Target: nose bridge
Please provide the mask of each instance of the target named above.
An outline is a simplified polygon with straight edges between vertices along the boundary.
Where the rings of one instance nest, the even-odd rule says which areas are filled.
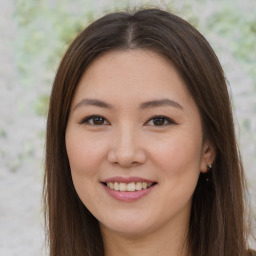
[[[143,147],[141,143],[138,128],[133,124],[128,123],[124,123],[115,128],[114,137],[113,141],[111,153],[111,161],[119,164],[123,166],[128,166],[132,164],[139,163],[143,163],[145,160],[145,153],[143,149]]]
[[[117,144],[120,148],[121,149],[129,149],[129,147],[134,147],[135,145],[134,146],[135,140],[134,142],[136,135],[136,130],[134,126],[126,123],[123,123],[125,124],[119,126],[117,129]]]

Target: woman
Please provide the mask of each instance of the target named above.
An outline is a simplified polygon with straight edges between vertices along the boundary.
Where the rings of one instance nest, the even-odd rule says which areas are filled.
[[[78,255],[142,255],[237,256],[250,255],[247,246],[248,233],[244,210],[245,183],[243,169],[239,156],[235,135],[231,108],[224,73],[217,58],[209,44],[199,32],[184,20],[168,12],[157,9],[144,9],[131,14],[123,12],[109,14],[93,23],[78,35],[67,51],[60,64],[54,83],[51,96],[47,127],[45,189],[46,219],[49,225],[50,256]]]

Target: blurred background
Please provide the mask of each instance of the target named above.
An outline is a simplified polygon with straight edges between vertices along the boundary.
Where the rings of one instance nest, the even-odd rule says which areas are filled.
[[[131,9],[137,6],[156,6],[167,7],[193,24],[208,40],[216,52],[224,68],[233,100],[236,127],[247,176],[254,209],[256,201],[256,70],[256,1],[250,0],[194,0],[146,1],[114,0],[72,0],[0,0],[0,151],[0,256],[45,256],[44,234],[41,193],[42,193],[45,130],[47,107],[51,87],[58,64],[67,47],[76,34],[93,20],[111,11],[123,9]]]

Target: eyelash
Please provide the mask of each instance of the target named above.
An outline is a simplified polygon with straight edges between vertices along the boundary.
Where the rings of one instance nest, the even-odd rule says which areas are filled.
[[[93,118],[102,118],[105,122],[106,120],[103,116],[97,115],[91,115],[83,119],[80,123],[81,124],[86,124],[90,125],[94,126],[92,125],[98,126],[96,124],[90,123],[90,120],[93,120]],[[103,124],[102,124],[100,125],[105,125]],[[108,120],[107,122],[109,123]]]
[[[95,126],[109,125],[110,124],[103,116],[97,115],[90,115],[82,120],[79,124],[85,124]],[[161,119],[164,120],[164,124],[162,125],[156,125],[152,124],[151,126],[161,127],[169,125],[178,124],[175,121],[165,116],[161,115],[157,115],[152,117],[146,122],[146,124],[157,119]],[[95,124],[89,122],[92,120],[93,120],[93,118],[99,118],[103,119],[104,124]],[[105,125],[105,120],[108,123],[106,124]]]
[[[167,117],[162,115],[157,115],[152,117],[145,123],[150,123],[148,122],[153,121],[157,119],[162,119],[164,120],[164,124],[162,125],[158,125],[160,126],[165,126],[170,125],[177,124],[175,121],[170,118]],[[158,126],[156,125],[152,124],[154,125],[151,126]]]

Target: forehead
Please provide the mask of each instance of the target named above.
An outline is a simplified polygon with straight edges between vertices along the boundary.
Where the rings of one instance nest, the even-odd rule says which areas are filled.
[[[182,100],[186,100],[191,99],[186,86],[173,64],[169,60],[154,52],[147,50],[135,49],[137,50],[115,51],[108,52],[95,59],[86,69],[81,78],[78,84],[73,101],[77,101],[84,97],[102,98],[111,100],[118,99],[122,101],[126,99],[134,101],[135,99],[140,100],[153,98],[162,98],[167,95]]]

